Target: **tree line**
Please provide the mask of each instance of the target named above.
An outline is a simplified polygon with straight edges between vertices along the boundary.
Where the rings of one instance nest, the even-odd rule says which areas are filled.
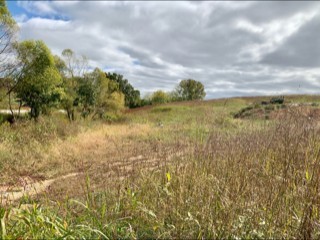
[[[30,107],[30,117],[36,120],[42,114],[50,113],[51,109],[55,107],[64,109],[70,121],[74,121],[79,117],[85,118],[89,117],[93,118],[108,118],[119,115],[124,108],[132,108],[139,107],[150,104],[156,104],[177,101],[203,99],[205,96],[204,86],[201,82],[191,79],[182,80],[175,90],[169,93],[158,90],[142,100],[139,90],[136,90],[121,74],[106,72],[98,68],[91,69],[88,64],[88,59],[84,56],[80,56],[69,49],[63,50],[60,56],[54,55],[42,40],[26,40],[18,43],[15,38],[18,29],[16,24],[7,8],[4,0],[0,0],[0,74],[1,80],[0,85],[1,89],[5,89],[5,97],[7,97],[10,110],[13,118],[15,117],[12,108],[12,101],[18,102],[19,109],[23,106]]]

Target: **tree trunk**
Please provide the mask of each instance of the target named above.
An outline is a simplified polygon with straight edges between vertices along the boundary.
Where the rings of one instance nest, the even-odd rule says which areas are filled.
[[[11,118],[9,120],[10,124],[13,124],[15,122],[15,118],[11,103],[11,91],[8,95],[9,101],[9,107],[11,114]]]
[[[40,114],[40,110],[39,107],[35,106],[32,106],[31,108],[30,117],[34,119],[36,121],[37,121]]]

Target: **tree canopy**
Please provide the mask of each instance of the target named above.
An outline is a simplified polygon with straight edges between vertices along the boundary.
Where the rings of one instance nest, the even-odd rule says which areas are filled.
[[[83,55],[81,56],[79,56],[72,51],[74,50],[68,49],[64,49],[62,53],[62,56],[66,66],[66,75],[69,77],[82,76],[86,73],[88,66],[88,61],[87,57]]]
[[[62,82],[61,77],[55,65],[54,58],[48,48],[43,41],[26,40],[16,45],[17,57],[23,66],[20,70],[20,75],[16,89],[17,96],[31,108],[31,117],[36,119],[44,109],[44,108],[57,101],[62,93],[62,89],[59,87]]]
[[[181,80],[174,93],[176,100],[184,101],[187,100],[203,100],[206,94],[204,90],[204,85],[199,81],[197,81],[193,79],[184,79],[186,80]]]
[[[102,118],[110,113],[117,115],[125,106],[130,108],[139,107],[145,105],[166,103],[172,101],[194,100],[203,99],[206,95],[203,84],[201,82],[191,79],[182,80],[173,92],[169,93],[159,90],[144,99],[140,99],[140,91],[135,89],[123,75],[116,73],[106,73],[96,67],[93,71],[89,71],[88,59],[84,55],[79,55],[69,48],[63,50],[60,56],[53,56],[50,50],[43,41],[27,40],[20,42],[15,42],[15,34],[17,30],[17,25],[8,10],[5,0],[0,0],[0,85],[3,96],[8,96],[8,104],[14,119],[14,113],[11,103],[19,102],[19,109],[24,105],[31,107],[31,117],[37,119],[39,115],[54,106],[63,108],[67,113],[69,120],[72,121],[76,119],[76,115],[80,114],[84,117],[91,115],[93,117],[98,116]]]
[[[134,88],[128,81],[128,80],[123,78],[123,75],[118,74],[116,73],[112,73],[108,72],[107,74],[106,72],[106,77],[113,81],[117,83],[119,87],[119,90],[124,94],[125,98],[125,106],[132,108],[140,106],[140,101],[141,101],[140,97],[140,93],[139,91],[134,89]]]
[[[165,92],[161,90],[159,90],[155,92],[151,95],[151,103],[154,104],[160,104],[169,102],[170,98],[170,96]]]
[[[117,83],[112,81],[106,77],[105,73],[98,68],[96,68],[91,72],[83,75],[83,77],[72,77],[76,84],[74,91],[74,99],[72,103],[70,102],[74,108],[78,109],[83,117],[87,117],[91,114],[92,118],[98,116],[102,119],[107,112],[117,114],[124,106],[124,95],[118,90],[119,88]],[[65,88],[68,90],[73,88]]]
[[[14,57],[12,56],[13,50],[13,44],[15,41],[15,32],[16,34],[18,28],[16,23],[15,21],[8,10],[5,0],[0,0],[0,76],[4,78],[7,74],[8,76],[8,70],[10,73],[13,69],[14,65],[13,60],[14,62]]]

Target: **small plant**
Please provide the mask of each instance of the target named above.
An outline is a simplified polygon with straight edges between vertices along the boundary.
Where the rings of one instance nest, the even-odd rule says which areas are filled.
[[[283,104],[284,102],[284,96],[280,96],[282,97],[274,97],[270,99],[270,103],[273,104]]]

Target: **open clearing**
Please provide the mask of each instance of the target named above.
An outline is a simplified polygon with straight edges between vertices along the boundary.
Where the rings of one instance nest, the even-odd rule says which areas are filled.
[[[263,106],[258,103],[267,98],[240,98],[162,105],[128,111],[123,122],[109,124],[100,122],[90,123],[85,122],[69,123],[60,113],[49,119],[43,118],[37,123],[20,123],[13,126],[2,124],[0,139],[0,165],[1,173],[0,196],[1,202],[0,213],[2,236],[5,228],[6,238],[65,238],[227,238],[262,238],[277,237],[292,238],[309,237],[316,238],[320,236],[320,205],[319,190],[320,163],[319,96],[292,96],[286,98],[286,106]],[[240,110],[245,114],[243,118],[232,117]]]

